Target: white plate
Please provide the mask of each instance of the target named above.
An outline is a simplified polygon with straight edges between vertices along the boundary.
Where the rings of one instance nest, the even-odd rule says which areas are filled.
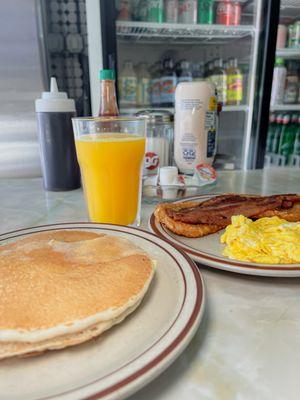
[[[132,240],[157,260],[157,270],[151,286],[142,303],[135,312],[124,321],[90,342],[58,351],[51,351],[40,356],[21,359],[10,359],[0,362],[0,399],[7,400],[93,399],[123,399],[136,391],[162,372],[185,348],[195,333],[201,319],[204,308],[204,288],[200,273],[192,260],[174,247],[151,233],[128,227],[87,223],[70,223],[43,226],[11,232],[0,236],[0,245],[9,239],[16,239],[25,235],[42,231],[61,229],[81,229],[107,233]]]
[[[264,264],[232,260],[223,256],[222,251],[224,247],[220,242],[220,237],[224,231],[224,230],[214,234],[211,234],[201,238],[186,238],[175,234],[169,230],[155,219],[154,213],[152,214],[149,223],[151,230],[158,236],[166,240],[180,249],[184,251],[196,261],[205,265],[215,268],[238,273],[245,274],[262,276],[285,277],[300,277],[300,264],[288,264],[284,265],[280,264]],[[204,201],[216,196],[218,195],[201,195],[180,200],[180,202],[193,201]]]

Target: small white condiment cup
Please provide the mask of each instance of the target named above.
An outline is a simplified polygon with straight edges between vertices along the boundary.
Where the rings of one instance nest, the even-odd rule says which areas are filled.
[[[159,181],[160,185],[172,185],[177,184],[178,172],[178,168],[175,166],[168,166],[164,167],[161,167],[159,170]]]

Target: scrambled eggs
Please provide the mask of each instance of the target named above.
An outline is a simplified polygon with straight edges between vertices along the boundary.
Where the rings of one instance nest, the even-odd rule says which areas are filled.
[[[221,243],[226,243],[227,245],[222,254],[232,259],[261,263],[274,264],[281,264],[300,263],[300,222],[289,222],[276,216],[269,218],[261,218],[255,221],[247,218],[242,215],[231,217],[231,225],[227,226],[225,232],[221,237]]]

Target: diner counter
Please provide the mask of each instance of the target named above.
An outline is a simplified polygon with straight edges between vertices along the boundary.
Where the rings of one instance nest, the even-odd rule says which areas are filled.
[[[172,400],[176,399],[199,400],[295,400],[300,398],[299,368],[300,364],[300,278],[270,278],[241,275],[222,271],[199,265],[206,286],[206,310],[201,324],[195,336],[183,354],[160,376],[129,399],[134,400]],[[42,185],[42,179],[13,179],[0,181],[0,233],[22,228],[50,223],[76,221],[87,221],[87,217],[82,190],[66,192],[44,192]],[[300,172],[296,169],[272,169],[266,170],[221,172],[216,185],[203,189],[198,193],[222,193],[226,192],[267,194],[300,192]],[[148,204],[142,204],[142,228],[147,229],[149,216],[155,206]]]

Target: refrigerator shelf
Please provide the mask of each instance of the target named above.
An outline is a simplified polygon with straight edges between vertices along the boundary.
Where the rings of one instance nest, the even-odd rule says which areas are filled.
[[[124,107],[120,106],[120,112],[126,114],[134,114],[139,111],[147,109],[148,110],[159,110],[168,111],[174,113],[174,108],[162,107]],[[222,111],[223,112],[247,112],[248,110],[248,106],[246,105],[240,105],[236,106],[223,106]]]
[[[277,104],[279,105],[270,106],[270,110],[273,111],[300,111],[300,104]]]
[[[246,36],[253,35],[254,31],[254,27],[251,25],[229,26],[213,24],[199,24],[195,25],[187,24],[159,23],[127,21],[116,21],[116,26],[117,36],[119,39],[130,40],[145,40],[150,42],[159,40],[163,41],[167,39],[178,42],[185,42],[186,40],[206,42],[212,43],[216,40],[238,39]]]
[[[300,48],[284,48],[280,49],[277,49],[276,52],[276,56],[279,57],[287,59],[300,59]]]

